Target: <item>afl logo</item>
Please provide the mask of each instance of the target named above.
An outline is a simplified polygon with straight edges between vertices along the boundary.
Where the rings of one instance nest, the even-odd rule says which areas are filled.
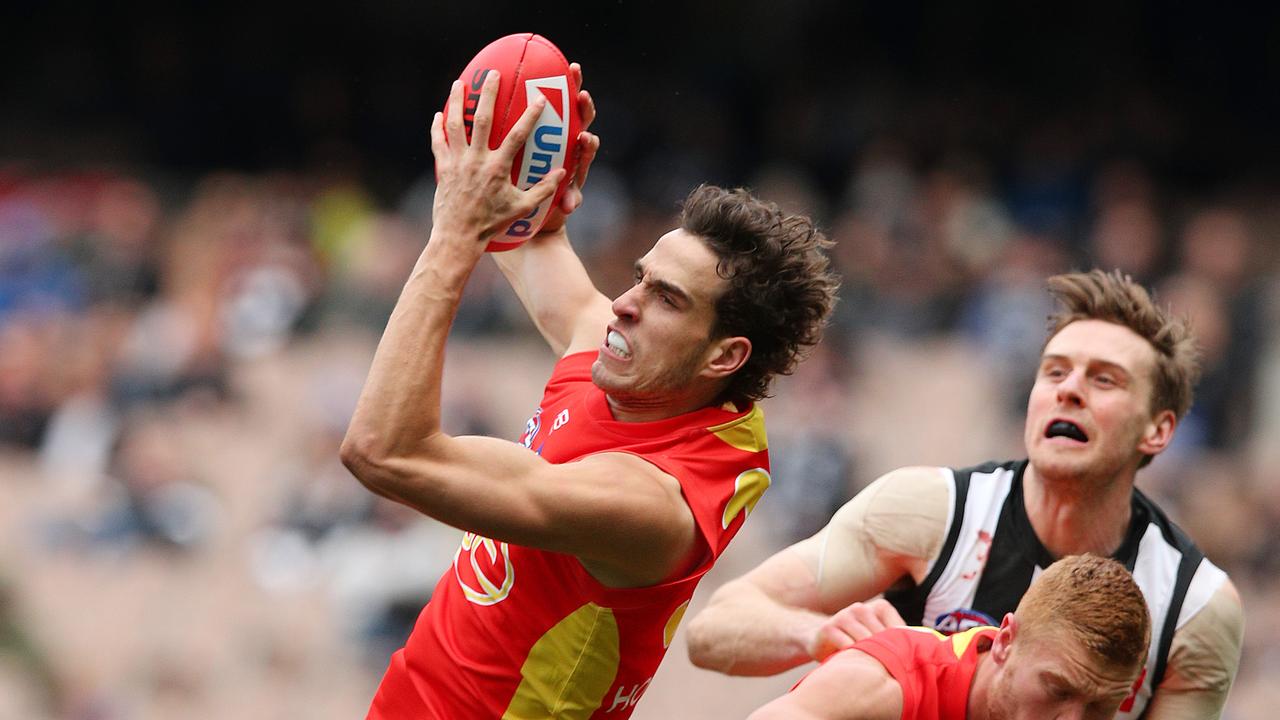
[[[509,595],[514,583],[514,568],[510,559],[508,544],[466,532],[453,561],[455,576],[467,600],[477,605],[488,606],[502,601]]]
[[[966,631],[981,626],[999,626],[990,616],[979,611],[966,608],[958,608],[940,615],[935,619],[935,629],[946,636]]]
[[[540,428],[541,423],[540,418],[543,409],[539,407],[531,418],[526,423],[525,431],[520,440],[521,444],[527,448],[531,448],[533,442]]]

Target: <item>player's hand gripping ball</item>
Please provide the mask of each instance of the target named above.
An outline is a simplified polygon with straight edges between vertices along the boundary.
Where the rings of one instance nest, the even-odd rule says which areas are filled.
[[[559,49],[545,37],[531,33],[520,33],[498,39],[481,50],[466,67],[460,77],[464,95],[463,119],[467,139],[470,143],[474,118],[485,76],[493,69],[501,73],[488,147],[496,150],[532,100],[540,96],[546,98],[546,104],[527,141],[518,153],[512,168],[512,183],[526,190],[555,169],[565,167],[568,171],[553,196],[524,217],[517,219],[490,241],[485,250],[491,252],[514,249],[538,232],[571,181],[576,161],[577,138],[582,126],[577,99],[579,90],[570,72],[569,64]]]

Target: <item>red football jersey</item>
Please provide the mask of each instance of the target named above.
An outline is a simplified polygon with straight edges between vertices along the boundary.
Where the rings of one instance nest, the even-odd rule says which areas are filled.
[[[726,547],[769,484],[767,442],[760,408],[712,407],[656,422],[633,423],[614,420],[603,392],[591,382],[590,371],[596,352],[569,355],[558,363],[520,442],[552,463],[568,462],[602,452],[634,453],[679,480],[709,553],[708,559],[685,577],[657,586],[614,590],[596,581],[573,556],[513,545],[467,533],[450,570],[442,577],[403,649],[395,652],[372,704],[368,717],[383,720],[410,718],[559,718],[563,720],[628,717],[651,680],[679,624],[696,585]]]
[[[980,653],[988,650],[998,629],[990,626],[980,626],[948,637],[931,629],[916,627],[899,627],[885,630],[854,644],[852,648],[870,655],[881,663],[902,688],[903,700],[902,720],[965,720],[971,680],[976,669]]]

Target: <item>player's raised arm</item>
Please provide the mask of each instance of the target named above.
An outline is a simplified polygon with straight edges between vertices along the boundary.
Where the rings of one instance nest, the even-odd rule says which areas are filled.
[[[579,90],[577,101],[584,129],[576,140],[576,165],[570,185],[563,194],[558,205],[551,210],[539,233],[514,250],[493,254],[493,258],[509,281],[537,327],[557,355],[594,348],[602,344],[606,325],[613,317],[609,301],[595,286],[569,242],[564,225],[566,216],[576,210],[583,200],[582,188],[600,145],[599,137],[587,131],[595,116],[594,104],[588,91]],[[581,87],[582,78],[580,65],[570,64],[572,87]]]
[[[947,513],[944,479],[936,468],[899,468],[875,481],[842,507],[822,531],[774,555],[749,573],[718,588],[705,608],[690,623],[687,636],[690,659],[697,666],[735,675],[770,675],[827,656],[883,628],[904,624],[895,609],[885,600],[869,600],[906,576],[918,582],[924,577],[928,559],[937,554],[946,531]]]
[[[1213,595],[1206,606],[1188,620],[1174,635],[1164,679],[1157,688],[1145,716],[1151,720],[1186,720],[1197,719],[1214,720],[1221,717],[1240,659],[1244,627],[1243,611],[1238,592],[1228,579]]]

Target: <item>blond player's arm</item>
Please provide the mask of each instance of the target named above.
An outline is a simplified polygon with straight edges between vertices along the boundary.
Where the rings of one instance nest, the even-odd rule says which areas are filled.
[[[835,656],[807,676],[789,693],[762,707],[749,716],[749,720],[897,720],[902,714],[904,701],[901,686],[877,660],[859,650],[849,650]]]
[[[879,627],[903,624],[887,602],[850,608],[850,604],[871,599],[905,577],[920,583],[945,537],[951,499],[945,470],[930,466],[897,469],[879,478],[842,507],[822,531],[778,553],[747,574],[720,587],[688,627],[688,649],[691,661],[701,667],[735,675],[771,675],[850,646],[861,634],[849,628],[875,622]]]
[[[1229,579],[1214,594],[1204,608],[1193,616],[1176,632],[1172,641],[1165,677],[1154,694],[1146,717],[1152,720],[1213,720],[1220,717],[1239,664],[1243,638],[1244,620],[1240,597]]]

